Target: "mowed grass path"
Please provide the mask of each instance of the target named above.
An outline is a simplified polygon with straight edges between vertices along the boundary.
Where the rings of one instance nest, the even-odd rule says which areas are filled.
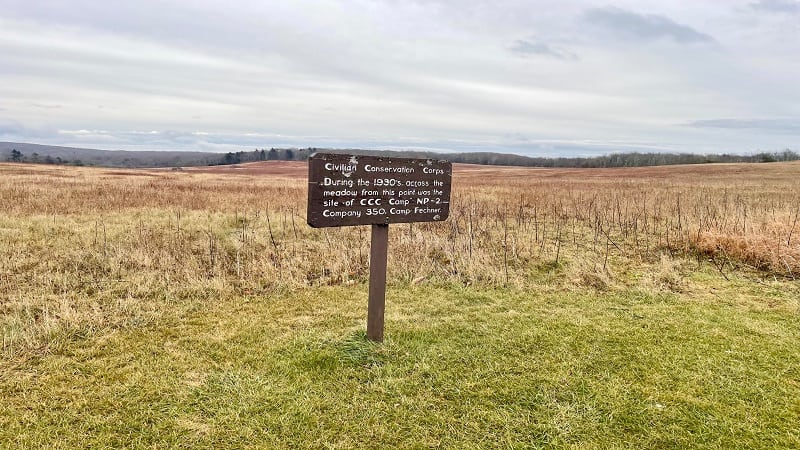
[[[374,345],[363,338],[367,291],[364,285],[313,288],[279,295],[204,299],[182,317],[131,329],[106,330],[59,347],[57,352],[1,362],[0,371],[0,448],[168,448],[172,447],[399,448],[445,447],[454,448],[800,448],[800,318],[793,288],[743,281],[723,291],[684,294],[621,290],[606,292],[535,291],[396,284],[388,290],[386,343]]]

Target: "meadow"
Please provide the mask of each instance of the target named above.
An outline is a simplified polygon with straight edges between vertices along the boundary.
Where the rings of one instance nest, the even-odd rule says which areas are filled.
[[[222,167],[175,170],[126,170],[0,163],[0,448],[217,447],[686,448],[800,448],[800,285],[800,163],[726,164],[617,169],[537,169],[455,165],[450,216],[447,222],[391,225],[385,343],[375,345],[364,338],[369,247],[369,227],[313,229],[306,225],[306,164],[298,162],[265,162]]]

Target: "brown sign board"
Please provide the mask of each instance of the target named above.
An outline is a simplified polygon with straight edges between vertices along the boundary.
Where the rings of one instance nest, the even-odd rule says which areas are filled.
[[[448,160],[396,158],[324,153],[315,153],[309,160],[308,200],[307,223],[313,227],[331,227],[359,225],[438,221],[446,220],[449,214],[452,165]]]

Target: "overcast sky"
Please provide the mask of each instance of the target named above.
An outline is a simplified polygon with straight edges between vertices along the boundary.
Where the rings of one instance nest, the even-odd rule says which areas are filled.
[[[0,140],[113,149],[171,149],[224,151],[278,146],[388,148],[423,148],[447,151],[481,150],[537,155],[587,155],[621,151],[749,152],[800,147],[800,2],[792,0],[713,1],[618,1],[350,0],[346,1],[144,0],[0,0]]]

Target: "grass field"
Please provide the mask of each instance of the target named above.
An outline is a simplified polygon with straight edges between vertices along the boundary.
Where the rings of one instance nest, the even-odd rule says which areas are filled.
[[[553,170],[456,166],[451,213],[446,223],[391,226],[385,343],[376,345],[364,339],[369,228],[313,229],[305,225],[305,166],[300,163],[266,163],[222,168],[129,171],[0,164],[0,324],[3,340],[0,368],[0,448],[323,447],[582,448],[800,448],[800,287],[795,279],[800,273],[800,164],[718,165],[606,170]]]

